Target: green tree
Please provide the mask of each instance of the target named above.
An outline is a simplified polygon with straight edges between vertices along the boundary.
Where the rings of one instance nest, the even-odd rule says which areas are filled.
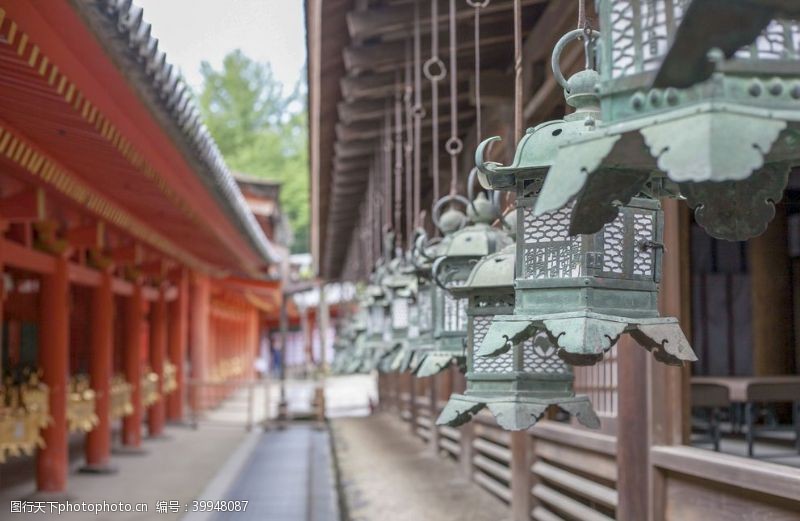
[[[301,80],[289,94],[284,93],[283,85],[275,78],[270,65],[253,61],[239,49],[225,56],[221,69],[216,70],[207,62],[202,62],[201,71],[204,80],[199,99],[205,122],[231,169],[281,183],[281,205],[290,222],[294,235],[294,241],[291,247],[292,252],[308,252],[309,234],[309,182],[307,148],[307,121],[305,99],[305,86]]]

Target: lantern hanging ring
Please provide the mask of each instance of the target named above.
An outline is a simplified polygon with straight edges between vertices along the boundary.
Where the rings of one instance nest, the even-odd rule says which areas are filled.
[[[488,6],[490,4],[491,0],[466,0],[466,3],[471,7],[481,9],[479,8],[484,8]]]
[[[423,65],[423,72],[427,80],[434,82],[440,81],[447,76],[447,72],[445,64],[437,55],[427,60]]]
[[[442,208],[446,203],[453,202],[461,203],[464,207],[466,209],[470,204],[469,200],[463,196],[456,194],[448,194],[437,201],[432,210],[431,218],[435,226],[440,230],[440,216]]]
[[[553,73],[555,79],[565,90],[569,90],[569,85],[560,68],[560,57],[567,44],[571,43],[574,40],[578,40],[587,37],[587,69],[590,61],[589,53],[591,54],[588,44],[589,40],[594,40],[600,37],[600,32],[590,29],[588,35],[582,27],[581,29],[575,29],[565,34],[555,45],[552,54],[551,65]]]
[[[463,143],[461,139],[455,136],[448,138],[445,144],[445,149],[449,155],[453,156],[458,155],[462,151],[463,147]]]

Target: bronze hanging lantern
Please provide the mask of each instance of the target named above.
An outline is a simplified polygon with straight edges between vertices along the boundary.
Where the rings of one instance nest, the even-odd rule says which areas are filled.
[[[466,301],[463,297],[456,297],[452,290],[464,284],[476,262],[481,258],[495,252],[512,243],[512,239],[505,231],[491,226],[497,215],[497,211],[485,194],[481,193],[471,201],[461,198],[466,205],[469,217],[473,223],[453,233],[447,243],[442,249],[442,254],[432,265],[432,277],[435,284],[433,289],[434,321],[434,348],[426,352],[416,371],[418,377],[431,376],[442,371],[454,362],[465,370],[465,343],[467,330]],[[449,201],[452,196],[447,196],[439,201],[434,209],[433,215],[435,220],[440,207]]]
[[[680,31],[683,16],[699,16],[698,7],[687,12],[687,2],[658,0],[599,0],[602,34],[599,38],[601,77],[598,84],[603,120],[581,135],[563,139],[535,207],[536,215],[555,211],[574,201],[569,230],[571,234],[591,234],[617,219],[619,209],[639,193],[683,198],[695,213],[695,219],[712,236],[728,240],[744,240],[763,233],[775,213],[774,204],[782,198],[791,167],[800,163],[800,24],[791,20],[771,20],[751,45],[732,51],[728,42],[725,52],[715,49],[699,58],[670,51],[670,41],[680,49],[692,46],[691,28],[705,22],[718,39],[699,37],[698,50],[722,39],[710,18],[725,20],[728,13],[706,12],[696,20],[686,19],[689,29]],[[582,36],[577,30],[556,46],[553,69],[556,78],[569,94],[570,86],[564,79],[557,66],[558,55],[568,40]],[[764,15],[753,17],[743,30],[744,36],[763,23]],[[731,42],[740,41],[741,35],[731,38]]]
[[[476,351],[477,355],[497,355],[543,332],[558,348],[560,356],[571,365],[589,365],[598,362],[623,333],[629,333],[659,361],[674,365],[697,360],[676,319],[659,317],[657,302],[662,256],[662,214],[658,199],[632,193],[625,199],[627,204],[619,209],[620,216],[595,234],[574,236],[570,233],[570,221],[574,208],[567,206],[543,215],[534,212],[541,190],[555,175],[550,167],[556,157],[560,157],[563,140],[593,133],[598,124],[599,102],[595,89],[599,74],[589,68],[572,76],[567,83],[566,100],[576,111],[561,120],[544,123],[528,131],[518,145],[513,164],[508,167],[483,161],[485,148],[495,137],[482,143],[476,153],[476,162],[485,183],[494,188],[516,191],[518,211],[516,239],[516,294],[514,314],[496,316]],[[583,31],[574,31],[566,36],[554,50],[554,63],[566,42],[584,35]]]
[[[549,407],[557,407],[575,416],[581,424],[591,428],[599,428],[599,421],[587,396],[576,396],[573,389],[573,375],[571,367],[558,357],[556,347],[545,334],[541,333],[516,344],[500,355],[487,357],[475,354],[475,347],[482,342],[495,316],[510,314],[514,309],[514,289],[515,245],[511,245],[496,253],[486,256],[476,264],[465,284],[450,291],[467,299],[468,320],[466,390],[464,394],[452,395],[437,420],[438,425],[458,426],[468,421],[483,408],[488,408],[502,428],[509,430],[525,430],[537,422]]]

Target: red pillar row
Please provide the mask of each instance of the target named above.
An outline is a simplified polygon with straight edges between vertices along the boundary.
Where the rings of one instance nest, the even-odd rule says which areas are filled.
[[[193,274],[191,291],[192,297],[189,306],[190,345],[191,373],[191,379],[198,381],[207,380],[211,353],[209,342],[210,320],[210,281],[205,275]],[[203,407],[203,392],[200,388],[194,387],[190,397],[193,409],[199,409]]]
[[[40,319],[40,336],[39,365],[42,371],[43,382],[49,387],[49,406],[52,423],[42,431],[45,447],[37,451],[37,490],[44,492],[64,492],[66,488],[68,460],[68,438],[66,413],[68,388],[69,326],[69,284],[67,259],[57,258],[54,273],[42,276],[40,299],[41,312]]]
[[[167,418],[172,421],[178,421],[182,419],[185,393],[185,363],[188,333],[188,278],[185,271],[183,271],[178,282],[178,295],[176,300],[170,304],[169,337],[169,358],[176,368],[177,389],[168,397],[167,410]]]
[[[110,396],[113,359],[114,296],[112,289],[112,275],[106,271],[102,277],[101,284],[93,290],[91,316],[92,329],[89,370],[91,387],[95,391],[96,401],[96,413],[99,419],[98,425],[87,434],[86,459],[88,470],[101,471],[107,468],[110,460],[111,440]]]
[[[132,385],[132,400],[133,412],[123,419],[123,442],[126,446],[137,448],[141,446],[141,425],[143,414],[141,379],[142,374],[141,351],[143,316],[144,305],[141,285],[137,283],[134,287],[133,294],[126,303],[125,318],[125,329],[126,343],[124,351],[125,355],[124,363],[126,380]]]
[[[151,368],[159,377],[157,388],[160,398],[151,405],[148,411],[148,433],[151,438],[163,435],[165,419],[165,399],[163,391],[164,377],[164,364],[166,357],[167,330],[166,303],[165,295],[162,289],[157,300],[152,307],[150,327],[150,342],[149,351]]]

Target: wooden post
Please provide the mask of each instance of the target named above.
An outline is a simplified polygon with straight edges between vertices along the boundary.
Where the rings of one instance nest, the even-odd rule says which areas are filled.
[[[791,374],[794,368],[794,356],[792,342],[792,299],[791,266],[788,248],[788,239],[786,208],[780,203],[776,208],[776,215],[764,234],[754,238],[748,243],[748,263],[751,276],[752,311],[753,365],[756,376]]]
[[[182,421],[184,413],[184,402],[186,394],[185,379],[185,362],[187,345],[188,329],[187,321],[188,317],[188,278],[185,270],[182,270],[177,286],[178,292],[177,298],[170,304],[169,335],[169,359],[176,369],[177,389],[168,397],[167,408],[167,418],[171,421]]]
[[[619,521],[642,521],[647,519],[649,486],[648,481],[649,465],[648,406],[647,363],[649,354],[629,337],[625,336],[619,340],[618,351],[618,403],[617,466],[619,470],[617,484],[619,499],[616,515]]]
[[[460,427],[460,449],[459,462],[463,473],[468,479],[472,479],[473,469],[473,442],[475,435],[475,423],[472,421],[465,424]],[[463,393],[466,387],[466,383],[465,376],[455,367],[451,367],[452,383],[451,392],[459,393]]]
[[[646,504],[649,509],[647,520],[662,521],[666,518],[666,475],[649,463],[649,447],[660,445],[678,445],[688,442],[690,433],[690,368],[687,363],[684,368],[669,366],[658,362],[649,355],[644,355],[646,370],[646,405],[648,429],[630,434],[627,443],[634,443],[633,439],[637,437],[647,437],[647,444],[639,456],[639,466],[645,468],[648,486]],[[691,338],[691,290],[690,227],[691,217],[688,209],[675,199],[663,201],[664,215],[664,242],[666,247],[662,265],[662,280],[660,288],[659,306],[662,316],[673,316],[679,319],[682,328],[687,338]],[[621,429],[630,428],[637,430],[633,425],[642,425],[646,422],[631,423],[632,419],[627,422],[620,418]],[[618,450],[627,441],[618,439]],[[633,391],[627,392],[620,387],[620,397]],[[641,472],[637,472],[629,481],[637,478]],[[620,493],[620,506],[625,500]],[[620,374],[627,369],[621,366],[619,370]],[[645,353],[639,346],[631,347]]]
[[[409,385],[409,395],[410,427],[411,433],[416,435],[417,429],[417,403],[416,399],[418,378],[411,373],[408,373]]]
[[[152,307],[150,329],[150,356],[151,368],[159,377],[157,387],[159,399],[151,405],[148,411],[148,433],[150,437],[157,437],[163,435],[165,419],[165,398],[163,393],[164,373],[164,365],[166,354],[167,327],[166,314],[166,302],[163,289],[161,289],[158,298]]]
[[[126,380],[132,387],[132,393],[131,400],[134,411],[123,419],[123,445],[136,449],[141,448],[141,425],[143,414],[141,379],[142,375],[141,352],[143,313],[144,304],[141,284],[137,282],[134,286],[132,295],[127,301],[125,308],[125,335],[124,366]]]
[[[208,376],[209,365],[210,293],[210,283],[206,276],[199,274],[193,274],[192,281],[192,296],[189,307],[190,339],[191,378],[196,382],[203,382]],[[197,384],[191,388],[190,399],[193,411],[199,411],[205,406],[203,388]]]
[[[40,320],[40,336],[39,365],[42,371],[42,379],[49,389],[49,406],[52,423],[41,432],[45,446],[37,451],[37,488],[39,492],[60,493],[66,491],[68,464],[68,434],[66,413],[69,369],[69,284],[67,259],[61,257],[56,259],[54,273],[42,276],[40,300],[41,311]]]
[[[98,425],[87,434],[86,453],[86,466],[83,470],[91,472],[109,472],[111,444],[111,382],[113,362],[114,297],[112,289],[112,274],[107,271],[103,273],[100,285],[94,288],[92,298],[92,330],[89,369],[91,386],[96,396],[96,411],[99,421]]]
[[[510,445],[511,455],[511,489],[512,497],[511,501],[512,521],[529,521],[531,517],[531,494],[532,478],[531,467],[532,447],[531,434],[527,431],[512,431]]]
[[[439,454],[440,434],[438,428],[435,422],[438,416],[438,390],[441,382],[438,380],[443,376],[443,372],[430,377],[428,381],[429,382],[428,389],[430,404],[430,433],[429,444],[434,454]]]

